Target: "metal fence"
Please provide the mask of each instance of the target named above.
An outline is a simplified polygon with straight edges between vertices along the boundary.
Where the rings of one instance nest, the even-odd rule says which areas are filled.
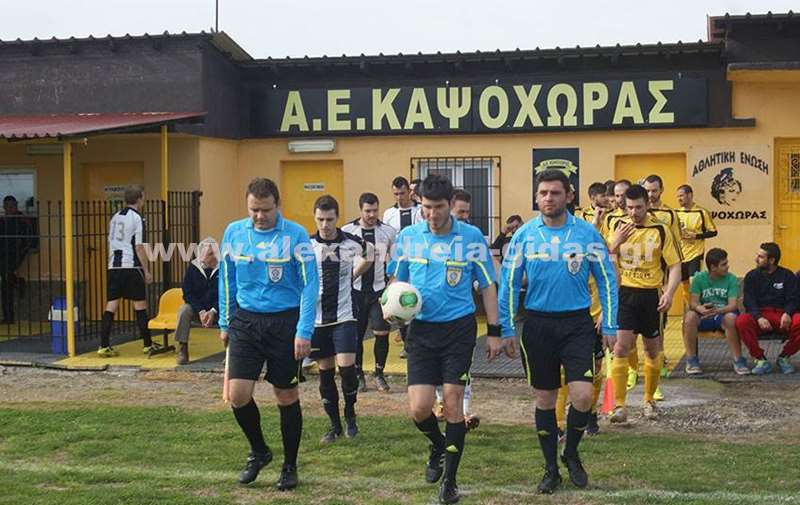
[[[51,332],[50,307],[65,296],[64,215],[62,201],[50,202],[37,202],[32,213],[0,216],[0,303],[3,309],[3,319],[0,323],[0,351],[51,352]],[[100,201],[76,201],[73,206],[75,301],[78,311],[76,350],[81,353],[96,347],[99,341],[100,321],[105,307],[108,259],[108,223],[115,212],[121,208],[122,202]],[[168,288],[179,286],[186,269],[186,262],[179,251],[191,251],[190,245],[198,243],[200,192],[169,192],[169,227],[166,220],[165,201],[149,199],[142,210],[146,243],[152,248],[157,244],[163,244],[163,251],[169,251],[169,244],[175,244],[171,257],[162,256],[149,265],[155,281],[147,287],[148,313],[156,314],[159,296]],[[137,338],[132,303],[123,302],[116,314],[112,342],[117,343]]]
[[[411,158],[411,177],[424,179],[428,175],[436,174],[448,177],[456,188],[463,189],[469,192],[472,198],[470,222],[482,230],[483,234],[491,241],[500,230],[502,226],[500,219],[502,206],[500,188],[500,180],[501,160],[499,156],[482,156],[478,157],[437,157]]]

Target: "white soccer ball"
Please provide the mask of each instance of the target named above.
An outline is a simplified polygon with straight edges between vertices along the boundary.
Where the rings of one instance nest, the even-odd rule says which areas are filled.
[[[408,283],[404,282],[392,282],[383,292],[380,301],[384,317],[388,320],[396,323],[403,324],[410,322],[420,312],[422,305],[422,298],[420,293],[415,287]]]

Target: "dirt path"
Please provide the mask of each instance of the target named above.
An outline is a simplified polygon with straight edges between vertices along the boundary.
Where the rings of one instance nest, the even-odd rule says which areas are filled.
[[[742,440],[778,437],[795,441],[800,433],[800,395],[798,385],[769,383],[722,384],[707,380],[668,380],[664,385],[667,401],[662,404],[662,414],[658,422],[646,422],[636,415],[641,394],[638,389],[631,393],[632,420],[629,426],[621,427],[600,424],[607,431],[666,432],[687,433]],[[229,408],[221,401],[221,375],[170,371],[143,372],[136,369],[115,369],[105,372],[72,372],[20,367],[0,367],[0,395],[2,406],[20,408],[33,404],[38,408],[62,408],[79,404],[150,406],[172,406],[193,409],[220,410]],[[532,425],[533,400],[530,389],[522,380],[475,379],[473,409],[485,421],[493,424]],[[407,409],[405,386],[401,378],[394,377],[389,379],[393,390],[387,394],[377,393],[370,383],[370,391],[359,395],[358,410],[363,415],[404,415]],[[312,376],[309,381],[301,385],[305,411],[313,415],[323,415],[318,396],[316,377]],[[267,384],[258,386],[256,398],[260,405],[273,404],[273,396]]]

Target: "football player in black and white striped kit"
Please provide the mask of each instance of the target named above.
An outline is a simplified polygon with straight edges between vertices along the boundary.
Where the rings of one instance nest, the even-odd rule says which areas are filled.
[[[394,228],[378,220],[379,204],[378,197],[372,193],[363,193],[359,198],[360,217],[342,227],[343,231],[359,237],[365,242],[375,246],[375,255],[372,268],[367,270],[353,282],[353,299],[357,306],[358,336],[358,346],[356,356],[356,368],[359,380],[359,391],[363,392],[367,389],[363,369],[363,340],[367,327],[370,323],[374,337],[375,375],[376,388],[383,393],[390,389],[384,375],[384,370],[388,356],[389,346],[388,338],[390,327],[383,317],[380,301],[381,294],[387,285],[386,262],[396,235]]]
[[[108,250],[109,255],[107,293],[107,304],[101,320],[101,341],[98,355],[102,357],[116,357],[119,353],[110,346],[110,337],[115,313],[118,308],[120,299],[128,299],[133,301],[136,323],[144,344],[143,350],[146,354],[162,347],[152,342],[148,326],[147,306],[145,285],[151,283],[153,279],[149,269],[143,245],[145,235],[144,222],[140,212],[144,204],[144,192],[141,186],[127,186],[124,193],[125,207],[114,214],[109,223]]]
[[[315,328],[311,344],[311,358],[318,362],[320,374],[319,388],[324,409],[330,420],[330,428],[321,440],[322,445],[333,442],[343,434],[339,405],[339,396],[335,380],[335,370],[338,365],[341,381],[341,387],[344,398],[345,435],[349,438],[355,437],[358,432],[355,410],[358,390],[358,381],[355,365],[356,350],[358,341],[356,315],[352,292],[353,280],[372,268],[370,260],[375,250],[359,237],[345,232],[338,228],[339,208],[338,202],[331,195],[325,195],[317,199],[314,205],[314,219],[318,232],[311,237],[311,243],[314,249],[320,281],[320,288],[317,306]]]
[[[409,182],[405,177],[400,176],[393,178],[392,185],[392,192],[396,202],[393,206],[386,209],[383,216],[383,222],[395,229],[398,235],[403,228],[425,220],[422,211],[422,206],[412,197],[412,193]],[[405,342],[407,331],[407,326],[400,326],[399,331],[403,342]],[[406,357],[406,352],[404,348],[400,354],[401,359]],[[417,183],[416,191],[421,186]],[[421,195],[415,195],[421,199]]]

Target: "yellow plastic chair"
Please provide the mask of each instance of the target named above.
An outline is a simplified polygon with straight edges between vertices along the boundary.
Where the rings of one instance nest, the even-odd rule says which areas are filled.
[[[175,347],[168,344],[168,337],[170,333],[176,330],[177,326],[178,310],[184,304],[182,288],[173,288],[164,292],[159,299],[158,314],[148,322],[148,328],[152,330],[163,330],[163,348],[149,353],[148,357],[157,354],[175,351]]]

